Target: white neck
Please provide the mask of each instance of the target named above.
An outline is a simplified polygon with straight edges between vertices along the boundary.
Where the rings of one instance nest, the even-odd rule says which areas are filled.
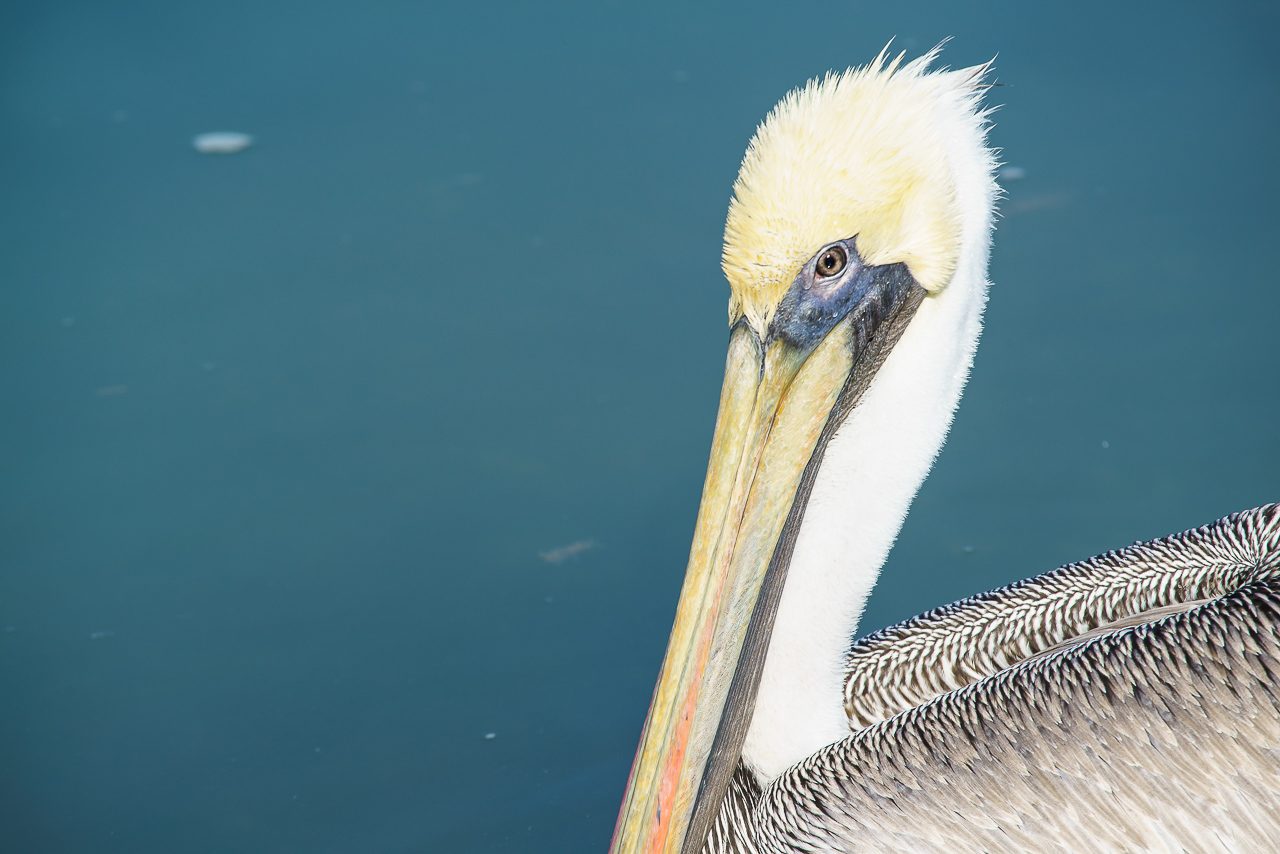
[[[764,784],[824,746],[850,735],[843,704],[843,662],[868,597],[914,496],[942,445],[968,375],[979,334],[988,285],[986,275],[996,187],[991,179],[992,153],[986,148],[981,120],[958,102],[938,104],[937,113],[949,150],[963,222],[961,249],[955,274],[945,289],[926,298],[860,401],[828,445],[795,546],[763,670],[753,718],[743,747],[743,759]]]

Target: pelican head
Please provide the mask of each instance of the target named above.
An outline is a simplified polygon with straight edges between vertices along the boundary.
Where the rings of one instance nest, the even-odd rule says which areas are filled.
[[[728,355],[717,423],[689,564],[674,625],[611,847],[614,852],[698,852],[740,760],[763,782],[850,731],[842,707],[841,661],[867,595],[911,501],[942,443],[963,386],[980,327],[995,189],[981,97],[986,66],[957,71],[929,71],[936,51],[908,64],[882,55],[869,65],[815,81],[785,97],[758,129],[742,164],[727,217],[722,265],[731,287]]]

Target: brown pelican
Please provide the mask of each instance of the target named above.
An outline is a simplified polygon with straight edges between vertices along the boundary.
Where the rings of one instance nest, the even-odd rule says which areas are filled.
[[[930,612],[850,644],[863,606],[913,497],[942,444],[969,371],[987,291],[987,260],[997,191],[982,99],[988,67],[931,72],[934,53],[909,63],[885,57],[789,94],[760,126],[745,155],[728,213],[722,264],[731,286],[727,366],[705,486],[678,611],[615,832],[613,852],[796,851],[992,852],[1255,851],[1280,850],[1280,507],[1264,506],[1192,531],[1114,552]]]

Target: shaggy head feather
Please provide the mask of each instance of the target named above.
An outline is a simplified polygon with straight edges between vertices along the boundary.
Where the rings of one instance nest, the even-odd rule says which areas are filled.
[[[901,55],[889,61],[884,51],[869,65],[826,76],[788,94],[759,126],[742,163],[727,216],[722,264],[732,290],[729,311],[731,325],[744,315],[761,334],[802,265],[827,243],[857,235],[857,249],[868,265],[905,262],[918,282],[932,294],[945,288],[954,272],[960,247],[962,215],[957,204],[952,169],[934,112],[939,109],[954,110],[957,101],[985,122],[985,114],[978,106],[987,65],[956,71],[927,71],[939,49],[903,65]]]

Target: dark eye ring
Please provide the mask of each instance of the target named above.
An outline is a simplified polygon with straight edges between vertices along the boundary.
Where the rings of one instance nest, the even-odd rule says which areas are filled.
[[[823,278],[835,276],[842,272],[847,262],[847,256],[843,248],[837,245],[833,245],[820,253],[815,264],[815,272],[818,277]]]

